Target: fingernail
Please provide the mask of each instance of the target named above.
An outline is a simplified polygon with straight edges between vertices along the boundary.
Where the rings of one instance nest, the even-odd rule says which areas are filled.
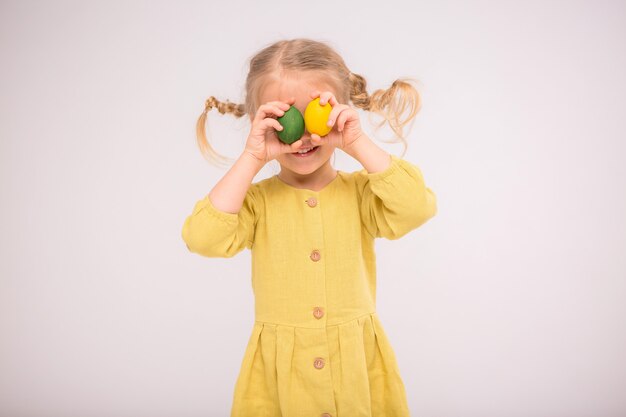
[[[327,124],[329,126],[331,126],[333,124],[333,120],[329,120]]]

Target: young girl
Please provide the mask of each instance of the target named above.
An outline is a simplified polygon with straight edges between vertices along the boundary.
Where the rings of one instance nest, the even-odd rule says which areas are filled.
[[[250,117],[251,130],[241,155],[208,195],[198,201],[184,223],[182,237],[190,251],[208,257],[231,257],[245,248],[251,249],[255,320],[234,390],[231,417],[409,417],[405,390],[394,352],[376,312],[376,274],[374,238],[398,239],[436,215],[436,196],[426,185],[419,167],[382,150],[362,131],[357,111],[346,103],[384,115],[401,139],[401,127],[414,117],[419,107],[419,93],[407,82],[398,80],[387,90],[368,95],[364,78],[349,71],[341,57],[327,44],[302,38],[277,42],[260,51],[250,61],[245,104],[221,103],[211,96],[198,122],[198,139],[202,153],[216,159],[220,157],[207,142],[204,131],[207,111],[216,106],[220,112]],[[279,141],[276,131],[283,129],[277,119],[292,105],[303,113],[308,103],[315,98],[332,106],[328,123],[333,129],[324,137],[306,132],[291,146]],[[337,147],[355,158],[365,169],[348,173],[333,168],[329,159]],[[267,162],[276,158],[282,168],[278,174],[252,184],[253,178]],[[412,111],[402,124],[399,117],[407,107]]]

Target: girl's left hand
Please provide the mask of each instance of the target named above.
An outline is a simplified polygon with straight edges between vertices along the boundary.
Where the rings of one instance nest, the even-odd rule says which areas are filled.
[[[332,93],[328,91],[323,92],[317,91],[312,91],[311,96],[312,100],[320,96],[320,105],[324,105],[328,102],[333,107],[329,115],[328,124],[334,128],[328,134],[322,137],[316,134],[311,134],[311,142],[313,146],[329,144],[344,150],[348,148],[361,137],[363,133],[361,129],[359,116],[355,109],[345,104],[340,104]]]

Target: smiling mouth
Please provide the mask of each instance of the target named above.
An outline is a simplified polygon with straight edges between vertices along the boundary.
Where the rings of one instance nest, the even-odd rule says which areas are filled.
[[[305,156],[311,154],[315,152],[319,146],[318,144],[318,146],[308,147],[292,153],[295,156]]]

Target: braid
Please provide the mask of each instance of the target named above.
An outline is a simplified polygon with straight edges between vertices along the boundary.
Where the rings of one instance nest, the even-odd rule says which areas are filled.
[[[215,108],[222,114],[230,113],[239,118],[246,114],[244,105],[233,103],[228,100],[225,103],[218,100],[213,96],[210,96],[205,102],[205,108],[201,115],[199,116],[196,127],[196,132],[197,142],[201,152],[205,157],[213,161],[219,165],[226,165],[233,161],[231,159],[219,154],[210,144],[205,133],[207,114],[212,108]]]
[[[361,75],[350,72],[349,76],[350,84],[351,84],[350,99],[355,106],[364,110],[370,110],[371,104],[371,99],[367,92],[366,85],[367,87],[367,81]]]
[[[235,104],[226,99],[226,103],[221,102],[214,97],[215,96],[210,96],[205,102],[205,113],[212,109],[212,108],[216,108],[221,114],[230,113],[239,118],[245,115],[244,106],[243,104]]]

